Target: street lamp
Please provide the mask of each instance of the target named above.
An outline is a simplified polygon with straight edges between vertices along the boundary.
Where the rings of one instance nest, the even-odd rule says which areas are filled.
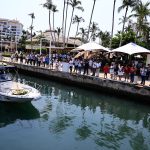
[[[17,35],[15,36],[16,48],[16,53],[17,51]]]
[[[1,35],[1,53],[2,51],[2,37],[3,25],[0,25]]]
[[[51,58],[51,39],[50,37],[50,41],[49,54],[49,68],[50,66],[50,61],[52,61]]]
[[[1,53],[2,51],[2,41],[4,41],[1,36]]]

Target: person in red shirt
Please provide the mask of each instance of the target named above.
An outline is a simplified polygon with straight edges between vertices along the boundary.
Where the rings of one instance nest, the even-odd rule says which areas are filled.
[[[109,74],[109,68],[108,64],[105,64],[104,68],[103,66],[104,78],[105,80],[107,77],[108,72]]]
[[[134,81],[134,80],[136,69],[134,66],[131,66],[130,69],[130,82],[133,83]]]
[[[130,68],[127,64],[124,68],[124,74],[125,82],[128,82],[129,78],[130,70]]]

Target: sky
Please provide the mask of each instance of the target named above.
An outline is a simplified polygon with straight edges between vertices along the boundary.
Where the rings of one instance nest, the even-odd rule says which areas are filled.
[[[45,7],[44,9],[41,4],[42,4],[46,2],[46,0],[3,0],[1,1],[0,10],[0,18],[12,19],[16,19],[20,21],[23,25],[25,30],[27,30],[31,24],[31,17],[27,14],[34,12],[35,16],[34,23],[34,31],[40,31],[40,30],[44,31],[49,28],[48,17],[48,11]],[[113,1],[115,0],[97,0],[96,3],[95,7],[92,21],[98,23],[100,30],[105,31],[111,31],[112,21]],[[79,16],[79,17],[83,17],[85,21],[84,23],[80,24],[80,28],[81,27],[87,28],[89,24],[90,16],[92,9],[93,4],[93,0],[81,0],[83,8],[84,8],[84,12],[78,11],[80,10],[75,10],[75,14]],[[56,5],[59,12],[56,13],[55,18],[55,27],[61,27],[62,23],[63,2],[63,0],[53,0],[53,3]],[[120,13],[118,13],[118,7],[122,5],[122,0],[117,0],[116,3],[115,20],[114,33],[117,33],[118,30],[121,30],[123,24],[119,25],[119,19],[120,17],[121,19],[124,14],[124,10]],[[71,30],[70,35],[73,36],[75,35],[76,27],[75,23],[74,25],[73,23]],[[68,18],[68,25],[69,27],[71,12],[71,7],[69,7]],[[149,0],[142,0],[143,2],[147,2]]]

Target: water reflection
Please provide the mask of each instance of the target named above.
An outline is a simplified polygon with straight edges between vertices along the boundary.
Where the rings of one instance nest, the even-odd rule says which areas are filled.
[[[10,124],[13,124],[15,121],[20,120],[30,120],[39,118],[40,115],[39,114],[38,110],[30,103],[19,104],[15,103],[9,103],[1,102],[0,105],[0,128],[4,127]]]
[[[116,150],[123,149],[128,149],[139,150],[143,149],[147,150],[150,149],[150,111],[149,106],[147,106],[133,102],[131,100],[127,100],[109,96],[106,94],[100,94],[93,92],[89,91],[66,86],[52,82],[31,78],[31,79],[39,84],[43,85],[41,91],[43,98],[44,107],[38,109],[40,113],[41,118],[48,123],[48,135],[58,135],[64,139],[69,140],[69,136],[73,137],[74,141],[81,145],[80,141],[87,143],[87,140],[89,144],[82,146],[82,148],[78,147],[78,149],[91,149],[90,146],[93,148],[112,149]],[[35,102],[41,107],[41,101]],[[27,79],[30,80],[30,78]]]

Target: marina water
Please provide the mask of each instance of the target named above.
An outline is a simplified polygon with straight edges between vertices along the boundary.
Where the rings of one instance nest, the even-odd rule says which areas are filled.
[[[130,99],[124,99],[111,96],[106,93],[101,94],[93,91],[80,89],[76,87],[67,86],[62,84],[42,79],[31,77],[21,75],[21,79],[25,79],[27,81],[31,81],[35,83],[35,85],[39,84],[42,88],[40,89],[42,96],[40,100],[29,103],[18,104],[10,103],[4,103],[0,102],[0,150],[51,150],[97,150],[150,150],[150,105],[141,104],[134,102]]]

